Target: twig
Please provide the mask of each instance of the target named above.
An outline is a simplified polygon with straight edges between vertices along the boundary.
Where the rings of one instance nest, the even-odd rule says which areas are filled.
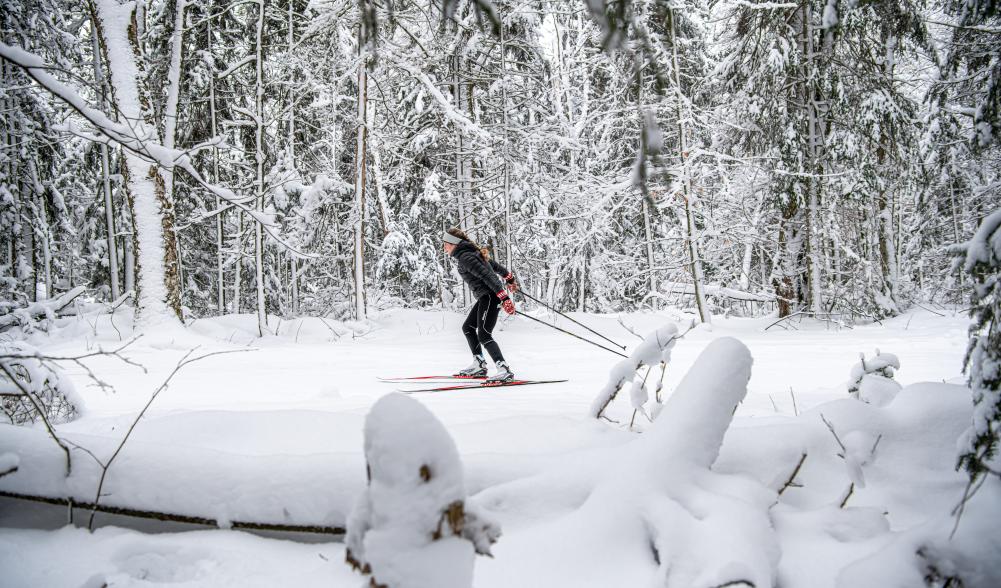
[[[961,518],[965,511],[965,507],[967,503],[983,485],[986,481],[988,477],[984,476],[978,480],[971,478],[965,486],[963,496],[959,503],[953,509],[952,513],[955,517],[955,522],[953,528],[950,533],[950,541],[957,531]]]
[[[642,342],[643,337],[637,333],[634,329],[626,325],[623,320],[621,316],[617,317],[617,322],[629,333],[640,339]]]
[[[788,315],[777,320],[765,327],[764,331],[766,331],[773,326],[777,325],[781,323],[799,315],[803,314],[803,311],[799,311]]]
[[[870,459],[874,456],[878,445],[883,437],[882,433],[880,433],[877,438],[870,450]]]
[[[781,496],[788,487],[803,487],[799,484],[795,483],[795,479],[807,457],[807,453],[804,452],[791,474],[777,494]]]
[[[165,390],[174,376],[184,367],[192,363],[214,356],[245,351],[248,350],[226,350],[213,352],[190,359],[188,358],[199,348],[195,347],[190,350],[182,357],[173,370],[153,393],[148,401],[135,418],[119,444],[102,468],[102,472],[97,489],[94,501],[95,506],[99,504],[106,476],[112,464],[123,448],[135,428],[146,412],[161,392]],[[93,530],[94,517],[97,511],[95,507],[91,512],[88,524],[88,530]]]
[[[847,492],[843,499],[839,504],[839,508],[844,508],[850,498],[853,494],[855,485],[853,481],[849,487]]]
[[[773,410],[777,413],[779,413],[779,409],[770,393],[768,396],[773,407]]]
[[[820,417],[827,427],[831,432],[840,448],[842,453],[836,454],[844,460],[847,453],[846,448],[840,439],[835,430],[832,424],[826,419],[821,412]]]
[[[792,400],[794,410],[794,414],[795,416],[799,416],[798,409],[795,396],[792,387],[790,387],[790,393]]]
[[[943,317],[947,315],[943,314],[919,304],[916,303],[915,305],[925,310],[941,317]]]

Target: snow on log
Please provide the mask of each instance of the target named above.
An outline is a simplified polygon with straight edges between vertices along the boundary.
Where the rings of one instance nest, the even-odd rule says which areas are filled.
[[[717,457],[735,408],[745,397],[753,360],[747,347],[734,338],[721,338],[712,342],[702,353],[664,406],[660,416],[637,443],[634,469],[651,471],[628,483],[633,487],[647,480],[652,497],[644,517],[660,562],[658,576],[663,586],[694,588],[730,585],[773,586],[778,559],[778,547],[767,511],[774,497],[772,492],[757,484],[739,477],[716,474],[710,470]]]
[[[489,553],[489,545],[499,537],[499,528],[475,509],[467,509],[462,466],[455,444],[443,425],[420,402],[401,394],[391,394],[381,398],[371,409],[364,426],[364,449],[368,472],[368,485],[347,520],[346,561],[364,574],[371,574],[371,585],[389,588],[468,588],[472,586],[474,552]]]
[[[29,325],[33,320],[43,318],[51,318],[64,309],[87,290],[85,286],[78,286],[52,299],[29,303],[26,307],[13,310],[7,314],[0,316],[0,330],[15,325]]]
[[[670,588],[708,588],[720,586],[748,586],[767,587],[776,585],[779,545],[768,515],[777,493],[749,476],[716,473],[712,469],[736,406],[745,396],[753,362],[747,347],[733,338],[719,338],[707,346],[646,432],[588,467],[570,467],[485,491],[475,498],[487,508],[503,510],[526,495],[537,501],[548,493],[553,499],[542,503],[558,509],[556,497],[581,496],[580,506],[531,528],[518,531],[520,540],[497,548],[505,566],[484,561],[490,572],[505,574],[505,586],[662,586]],[[541,557],[547,565],[536,565]]]

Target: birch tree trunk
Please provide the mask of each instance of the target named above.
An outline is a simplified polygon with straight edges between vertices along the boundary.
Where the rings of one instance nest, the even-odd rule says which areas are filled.
[[[358,82],[357,111],[357,138],[355,158],[355,178],[354,185],[355,197],[354,248],[353,256],[354,264],[355,318],[360,321],[365,317],[364,250],[365,188],[366,182],[365,171],[367,124],[367,98],[368,82],[367,61],[362,54],[364,50],[361,33],[359,28],[359,47],[360,57],[357,76]]]
[[[807,188],[808,192],[807,215],[807,252],[809,264],[809,273],[808,277],[811,309],[816,316],[822,312],[822,288],[821,265],[819,253],[822,244],[821,225],[818,218],[819,194],[822,183],[823,168],[819,151],[823,143],[816,105],[816,85],[813,80],[815,72],[815,60],[810,2],[806,2],[802,8],[802,48],[804,59],[802,100],[807,111],[808,133],[808,144],[807,149],[808,163]]]
[[[181,316],[179,282],[177,268],[173,204],[167,196],[165,183],[159,167],[130,152],[124,152],[122,169],[134,228],[133,241],[137,279],[136,305],[141,327],[147,328],[163,322],[177,322]],[[149,101],[141,86],[141,49],[138,43],[140,22],[135,3],[116,0],[91,0],[91,8],[98,31],[105,62],[108,66],[114,102],[118,113],[135,127],[137,135],[155,143],[161,143],[156,127],[151,118]]]

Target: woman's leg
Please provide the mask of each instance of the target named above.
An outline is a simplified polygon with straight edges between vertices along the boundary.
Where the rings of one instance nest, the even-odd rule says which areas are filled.
[[[505,361],[498,344],[492,337],[492,332],[496,324],[500,308],[500,302],[493,296],[488,294],[483,296],[478,300],[477,307],[483,306],[485,310],[479,317],[476,333],[479,342],[488,352],[495,363]]]
[[[482,350],[480,342],[477,336],[477,330],[478,326],[482,321],[482,316],[481,303],[483,299],[482,296],[472,307],[462,326],[462,330],[471,351],[474,356],[482,356]]]

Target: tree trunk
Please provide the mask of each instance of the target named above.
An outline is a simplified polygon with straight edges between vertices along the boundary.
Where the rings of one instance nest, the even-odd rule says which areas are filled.
[[[263,215],[264,208],[265,190],[264,162],[264,126],[263,97],[264,93],[263,78],[263,34],[265,15],[265,0],[258,0],[259,11],[256,26],[256,39],[255,48],[256,52],[255,109],[256,210]],[[255,219],[255,250],[257,305],[257,319],[259,331],[259,336],[263,336],[267,329],[266,304],[264,282],[264,252],[263,229],[261,222]]]
[[[114,208],[110,179],[110,166],[109,149],[106,143],[101,143],[100,148],[101,156],[102,186],[102,194],[105,207],[105,216],[107,231],[107,241],[111,299],[116,301],[121,295],[119,278],[117,240],[115,235]],[[99,106],[103,111],[107,111],[106,84],[101,59],[101,54],[97,35],[92,35],[94,69],[96,83],[98,87]]]
[[[175,321],[181,317],[179,282],[177,268],[173,204],[167,196],[163,177],[158,166],[130,152],[124,152],[122,169],[134,228],[133,245],[136,257],[135,263],[138,276],[136,306],[143,325],[147,327],[163,321]],[[141,86],[141,53],[138,28],[141,22],[135,3],[91,2],[91,9],[101,42],[104,61],[108,66],[116,111],[135,126],[139,135],[149,137],[152,142],[159,143],[159,135],[150,115],[149,101]]]
[[[711,316],[705,298],[703,288],[703,270],[695,234],[695,224],[690,200],[694,197],[689,166],[685,119],[682,107],[684,102],[681,88],[674,12],[670,9],[673,68],[678,114],[680,156],[682,163],[685,217],[686,221],[686,244],[689,254],[691,273],[694,287],[695,297],[701,321],[705,323],[711,323]]]
[[[353,255],[354,263],[355,319],[362,320],[366,315],[364,273],[364,250],[366,165],[367,105],[368,74],[367,69],[367,60],[363,58],[358,64],[357,127],[357,137],[355,157],[355,179],[354,188],[355,194],[354,249]],[[359,52],[365,51],[362,41],[361,29],[359,29]]]
[[[223,250],[224,243],[223,218],[224,214],[221,210],[221,199],[216,195],[215,200],[216,211],[220,211],[215,215],[216,235],[216,269],[217,291],[217,310],[220,315],[225,312],[224,261]],[[218,136],[218,121],[215,88],[215,72],[214,65],[209,77],[209,100],[211,132],[213,138]],[[209,15],[207,22],[207,51],[211,56],[213,48],[213,4],[210,0],[207,11]],[[219,156],[217,147],[213,144],[212,151],[212,182],[216,184],[219,180],[218,160]]]
[[[642,198],[642,212],[646,244],[647,264],[649,274],[648,278],[649,292],[652,296],[652,308],[657,309],[661,306],[658,295],[658,284],[655,269],[656,261],[654,256],[653,235],[650,216],[649,203],[647,198]]]

